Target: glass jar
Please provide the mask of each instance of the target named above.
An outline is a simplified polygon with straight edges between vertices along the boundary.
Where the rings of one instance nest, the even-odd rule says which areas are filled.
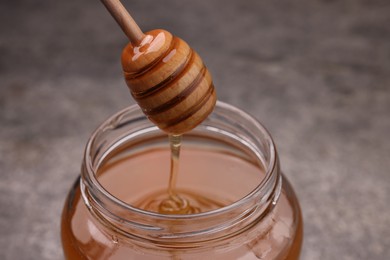
[[[222,102],[218,102],[213,113],[199,126],[184,136],[180,161],[180,171],[177,182],[178,188],[192,192],[193,196],[201,196],[220,201],[223,206],[205,212],[183,215],[167,215],[149,211],[136,206],[141,197],[149,196],[154,191],[168,187],[169,155],[169,147],[166,135],[149,122],[137,106],[132,106],[112,116],[95,131],[87,143],[80,176],[71,189],[64,206],[62,217],[62,244],[66,259],[275,259],[299,259],[302,240],[302,221],[300,209],[296,196],[286,178],[281,174],[277,152],[271,137],[262,125],[243,111]]]

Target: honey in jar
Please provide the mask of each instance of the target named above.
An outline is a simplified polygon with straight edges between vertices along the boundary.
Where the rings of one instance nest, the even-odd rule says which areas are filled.
[[[92,135],[87,144],[80,177],[71,189],[64,206],[62,218],[62,243],[66,259],[281,259],[295,260],[299,258],[302,240],[302,220],[298,201],[291,186],[281,172],[277,152],[271,137],[262,125],[242,111],[219,101],[213,112],[203,123],[183,136],[178,174],[175,181],[174,193],[181,210],[165,214],[161,207],[167,196],[170,173],[170,158],[171,152],[166,135],[149,121],[137,106],[130,107],[114,115],[102,124]]]

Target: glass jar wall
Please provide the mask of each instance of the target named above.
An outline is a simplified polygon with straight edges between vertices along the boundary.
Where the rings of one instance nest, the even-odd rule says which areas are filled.
[[[66,259],[253,259],[299,259],[302,237],[302,221],[298,201],[289,183],[281,173],[277,153],[271,137],[261,124],[242,111],[229,105],[219,102],[214,111],[202,124],[183,137],[179,176],[176,184],[178,193],[189,200],[196,209],[195,213],[183,215],[166,215],[151,211],[149,207],[168,188],[169,170],[169,146],[166,135],[150,123],[136,106],[129,107],[108,119],[93,134],[87,143],[80,177],[71,189],[64,206],[62,218],[62,243]]]

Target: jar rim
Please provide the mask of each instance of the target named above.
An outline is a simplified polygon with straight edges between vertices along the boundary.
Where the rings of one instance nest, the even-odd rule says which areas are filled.
[[[95,186],[98,193],[122,208],[144,216],[153,217],[161,219],[177,219],[189,219],[216,216],[236,209],[247,203],[250,199],[261,191],[270,182],[272,173],[273,174],[278,163],[277,155],[273,139],[266,128],[257,120],[252,116],[238,108],[226,103],[217,100],[216,108],[217,107],[230,112],[239,114],[255,126],[259,130],[263,133],[269,144],[269,164],[266,168],[265,175],[258,185],[250,192],[240,199],[230,204],[220,208],[200,213],[186,214],[174,214],[170,215],[144,210],[130,205],[116,197],[106,190],[101,183],[97,180],[96,171],[93,166],[93,160],[91,156],[92,144],[103,128],[110,124],[122,116],[123,114],[140,109],[136,104],[123,109],[105,120],[92,134],[87,143],[84,154],[84,159],[83,164],[85,171],[82,172],[82,177],[86,180],[88,184]]]
[[[112,195],[99,181],[97,175],[99,167],[105,158],[118,147],[129,140],[135,140],[139,137],[146,137],[159,131],[157,127],[152,125],[137,105],[130,106],[110,117],[94,131],[87,143],[84,156],[80,184],[81,194],[87,208],[104,226],[128,238],[147,244],[152,241],[162,247],[170,248],[171,243],[185,246],[207,247],[210,240],[222,241],[240,234],[262,220],[275,206],[280,194],[282,182],[278,158],[274,143],[268,131],[256,119],[245,112],[231,105],[218,101],[212,113],[199,127],[194,129],[194,134],[199,133],[205,136],[216,136],[220,138],[239,143],[248,150],[264,169],[264,176],[254,189],[238,200],[226,206],[212,210],[193,214],[171,215],[144,210],[133,206]],[[114,136],[113,141],[109,137],[110,133]]]

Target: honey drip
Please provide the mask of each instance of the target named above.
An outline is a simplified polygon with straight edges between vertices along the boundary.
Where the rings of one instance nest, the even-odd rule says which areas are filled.
[[[154,209],[158,205],[157,212],[163,214],[187,214],[200,213],[200,208],[191,206],[189,200],[179,195],[176,189],[176,185],[177,179],[179,172],[179,164],[180,154],[182,135],[169,135],[170,151],[170,175],[167,193],[161,197],[156,194],[158,198],[149,202],[145,206],[146,209]]]
[[[200,209],[196,207],[192,207],[187,199],[183,198],[177,193],[176,188],[176,184],[179,171],[179,163],[182,135],[169,135],[170,149],[171,153],[170,158],[170,175],[168,189],[168,198],[164,199],[160,204],[158,208],[158,212],[162,214],[187,214],[196,213],[200,212]]]
[[[150,211],[157,212],[161,214],[193,214],[208,211],[226,206],[226,202],[219,201],[192,191],[179,189],[176,186],[177,180],[179,173],[179,165],[182,135],[169,135],[170,151],[170,176],[167,190],[163,190],[157,191],[142,200],[138,201],[135,205],[140,208]]]

